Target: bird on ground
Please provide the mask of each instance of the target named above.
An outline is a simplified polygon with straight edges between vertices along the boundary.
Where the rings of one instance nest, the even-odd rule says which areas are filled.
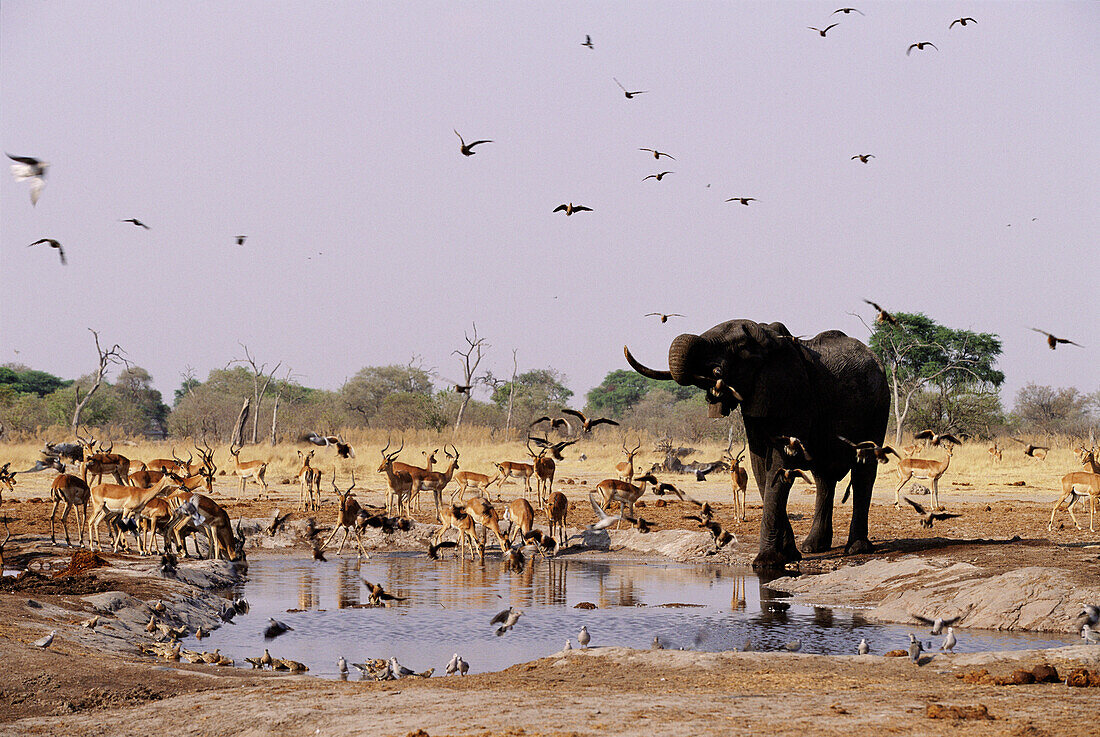
[[[161,600],[157,600],[151,607],[154,612],[162,614],[166,612],[167,608],[165,604]]]
[[[42,238],[26,247],[31,247],[42,244],[47,244],[52,248],[56,249],[58,252],[62,266],[67,264],[67,262],[64,250],[59,241],[49,238]]]
[[[658,635],[655,635],[651,644],[651,649],[655,650],[659,650],[664,649],[663,645],[660,641]]]
[[[633,520],[632,525],[637,529],[640,534],[647,534],[651,531],[653,523],[647,521],[640,517],[636,518],[638,519]]]
[[[262,662],[260,658],[250,657],[245,656],[244,660],[251,665],[253,669],[263,669],[264,667]]]
[[[948,626],[947,630],[947,634],[942,644],[940,649],[946,651],[951,652],[957,643],[957,639],[951,626]]]
[[[452,548],[457,547],[458,544],[454,541],[442,541],[438,544],[434,544],[429,540],[427,541],[428,547],[428,558],[431,560],[439,560],[438,550],[445,548]]]
[[[155,615],[151,614],[149,621],[145,627],[145,631],[149,633],[156,631],[157,624]]]
[[[578,642],[581,646],[581,647],[586,649],[591,639],[590,635],[587,630],[586,626],[582,626],[582,627],[577,637]]]
[[[565,211],[566,216],[570,216],[575,213],[586,211],[593,211],[592,208],[581,205],[575,205],[571,202],[567,203],[564,203],[555,208],[553,212]]]
[[[812,461],[812,457],[809,453],[800,439],[793,436],[779,435],[773,437],[773,441],[785,455],[794,458],[801,457],[808,461]]]
[[[953,20],[949,25],[949,29],[953,27],[955,24],[959,24],[964,27],[969,23],[978,23],[975,19],[971,17],[963,17]]]
[[[1045,459],[1046,455],[1050,448],[1046,446],[1039,446],[1027,443],[1017,438],[1010,436],[1010,439],[1025,446],[1023,451],[1025,455],[1035,458]]]
[[[1100,621],[1100,606],[1081,603],[1082,610],[1078,617],[1086,620],[1089,625],[1097,625]]]
[[[220,648],[212,652],[202,652],[202,658],[203,662],[207,664],[215,664],[221,659]]]
[[[1100,644],[1100,633],[1091,629],[1086,625],[1083,625],[1081,629],[1082,638],[1084,639],[1087,644]]]
[[[874,154],[858,154],[851,156],[852,160],[859,159],[863,164],[869,163],[869,158],[875,158]]]
[[[649,175],[643,178],[643,181],[647,180],[651,178],[661,181],[666,174],[676,173],[672,171],[664,171],[659,173]]]
[[[1029,328],[1032,330],[1043,334],[1047,336],[1047,341],[1048,347],[1052,350],[1056,350],[1058,343],[1074,345],[1078,347],[1084,347],[1079,344],[1071,340],[1057,337],[1046,331],[1034,328]]]
[[[42,648],[46,648],[50,646],[54,639],[56,635],[56,629],[45,636],[35,641],[34,644],[37,647]]]
[[[177,571],[178,559],[174,553],[166,553],[161,556],[159,568],[162,575],[166,577],[174,577]]]
[[[859,655],[864,655],[868,654],[870,649],[868,643],[864,637],[859,644],[857,650]]]
[[[938,635],[942,633],[944,627],[951,625],[961,619],[961,615],[949,618],[938,617],[930,618],[915,614],[911,614],[915,619],[931,626],[930,634],[934,635]]]
[[[261,664],[267,666],[272,666],[274,660],[266,647],[260,660]]]
[[[294,629],[287,624],[269,617],[269,623],[264,632],[265,639],[271,639]]]
[[[458,667],[460,676],[466,676],[468,672],[470,667],[469,663],[460,657],[458,661]]]
[[[613,79],[619,87],[623,90],[624,94],[627,99],[632,99],[634,95],[646,93],[648,91],[628,91],[617,79],[613,77]]]
[[[837,23],[833,23],[824,29],[820,29],[815,27],[808,27],[808,29],[818,32],[820,36],[824,38],[829,30],[838,25]]]
[[[490,620],[490,624],[498,624],[502,625],[496,630],[496,635],[501,636],[514,626],[523,612],[512,607],[500,612]]]
[[[391,657],[388,663],[390,670],[395,677],[399,678],[418,675],[415,671],[404,666],[397,661],[395,657]]]
[[[374,584],[364,579],[362,580],[369,591],[369,602],[373,604],[380,604],[385,601],[405,601],[407,597],[400,597],[387,593],[380,584]]]
[[[687,515],[683,518],[696,521],[700,528],[708,530],[713,536],[715,547],[715,553],[727,544],[736,540],[735,536],[731,533],[723,529],[720,523],[712,519],[708,513],[700,516],[692,515]]]
[[[784,645],[784,649],[793,652],[797,652],[801,650],[802,644],[801,640],[796,639],[789,642]]]
[[[877,462],[883,464],[887,463],[889,459],[888,456],[892,453],[900,459],[901,457],[891,446],[881,446],[871,441],[863,441],[858,444],[841,436],[837,436],[840,440],[854,448],[856,456],[856,461],[860,463],[872,463]]]
[[[280,515],[280,509],[276,508],[273,515],[272,521],[268,526],[267,531],[270,536],[274,536],[286,522],[292,513],[288,513],[284,515]]]
[[[919,664],[920,655],[923,650],[923,646],[912,633],[909,634],[910,642],[908,649],[909,658],[910,662]]]
[[[458,671],[458,666],[459,656],[457,652],[453,654],[452,659],[448,663],[445,669],[446,675],[455,675]]]
[[[244,245],[245,241],[247,237],[246,235],[238,235],[235,237],[236,245],[240,246]]]
[[[594,46],[590,35],[586,34],[585,41],[580,45],[587,47],[592,50],[594,50]]]
[[[745,206],[748,206],[750,202],[758,200],[753,197],[742,197],[736,196],[728,199],[724,202],[732,202],[736,201]]]
[[[674,157],[664,152],[660,152],[660,151],[656,149],[646,148],[639,148],[639,150],[645,151],[653,153],[655,159],[660,159],[661,156],[676,160]]]
[[[130,223],[136,226],[149,230],[149,226],[145,224],[139,220],[135,218],[121,219],[120,222],[125,222]]]
[[[938,51],[938,47],[936,47],[933,43],[929,42],[918,42],[910,45],[907,50],[907,54],[908,56],[915,47],[918,50],[923,51],[926,46],[930,46]]]
[[[876,303],[865,298],[863,301],[873,307],[877,312],[875,322],[880,323],[887,323],[896,327],[901,327],[901,325],[897,318]]]
[[[327,559],[323,552],[321,543],[315,539],[312,548],[312,555],[314,560],[320,562],[327,562]]]
[[[840,8],[832,12],[832,14],[840,13],[849,14],[852,12],[855,12],[861,15],[866,15],[857,9],[850,7],[845,8]]]
[[[567,639],[563,648],[564,652],[572,649],[571,640]]]
[[[658,316],[661,323],[666,323],[670,317],[684,317],[684,315],[677,313],[668,313],[668,314],[656,312],[646,313],[645,316]]]
[[[605,424],[618,426],[619,423],[608,418],[594,418],[588,419],[585,415],[578,411],[566,408],[563,408],[561,413],[570,415],[579,419],[581,423],[581,432],[587,434],[595,427],[601,424]]]
[[[33,157],[15,156],[7,153],[8,157],[17,163],[11,165],[11,171],[16,181],[30,180],[30,195],[32,206],[36,204],[45,185],[45,176],[50,163]]]
[[[199,626],[194,634],[195,638],[200,640],[210,634],[200,626]]]
[[[455,134],[460,138],[460,151],[463,155],[468,157],[473,155],[477,152],[471,150],[476,146],[481,144],[493,142],[492,140],[479,140],[466,144],[461,135],[454,129]]]
[[[927,440],[932,446],[938,446],[944,443],[949,443],[961,446],[962,442],[958,436],[950,433],[937,434],[933,430],[927,429],[913,435],[916,440]]]
[[[233,606],[239,614],[246,614],[250,611],[250,606],[247,600],[242,597],[238,597],[232,601]]]
[[[81,626],[85,628],[94,629],[100,621],[100,617],[96,615],[92,617],[81,622]]]
[[[911,505],[922,517],[920,521],[921,526],[926,528],[931,529],[935,520],[943,520],[960,517],[962,514],[954,513],[928,511],[921,505],[908,497],[903,497],[907,503]]]

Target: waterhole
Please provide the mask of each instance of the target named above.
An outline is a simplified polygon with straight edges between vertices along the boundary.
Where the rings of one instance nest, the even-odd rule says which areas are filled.
[[[247,581],[230,593],[248,600],[250,612],[198,642],[191,638],[184,647],[222,652],[243,665],[245,656],[260,656],[266,646],[273,656],[302,661],[314,676],[338,678],[337,661],[343,655],[349,663],[391,657],[419,672],[434,667],[438,676],[456,651],[470,664],[470,672],[494,671],[555,653],[576,637],[583,624],[591,635],[591,646],[650,647],[655,635],[667,647],[717,651],[742,649],[748,642],[753,650],[778,650],[798,639],[803,653],[853,654],[864,637],[875,654],[907,646],[909,631],[937,650],[943,638],[930,636],[927,626],[884,625],[867,621],[858,610],[798,605],[764,586],[753,573],[726,567],[629,560],[534,560],[521,573],[507,572],[499,559],[481,563],[451,559],[430,562],[422,553],[374,554],[370,560],[338,559],[322,562],[298,558],[269,558],[250,561]],[[1076,641],[1063,635],[958,629],[956,652],[1056,647]],[[513,629],[499,637],[489,619],[510,605],[525,612]],[[369,607],[365,580],[383,585],[387,592],[406,599],[386,607]],[[271,616],[294,629],[269,641],[262,635]]]

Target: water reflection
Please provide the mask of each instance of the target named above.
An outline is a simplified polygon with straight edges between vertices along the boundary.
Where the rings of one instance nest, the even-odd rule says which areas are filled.
[[[715,566],[697,566],[629,561],[529,560],[520,572],[510,572],[499,561],[427,560],[423,555],[394,553],[359,562],[347,557],[324,563],[295,558],[253,560],[246,583],[231,593],[248,598],[252,610],[232,627],[222,627],[200,643],[189,641],[186,647],[220,651],[238,660],[263,653],[262,629],[269,616],[281,619],[295,628],[271,643],[273,655],[304,661],[315,675],[337,678],[336,660],[342,655],[350,662],[395,656],[402,664],[419,671],[434,666],[439,673],[453,652],[459,650],[474,672],[492,671],[554,653],[585,624],[596,646],[619,645],[647,649],[656,634],[666,646],[718,650],[740,649],[748,638],[759,651],[777,649],[794,638],[803,640],[803,653],[853,653],[862,637],[878,652],[907,645],[909,627],[871,624],[858,611],[794,605],[787,596],[768,588],[750,572]],[[1076,640],[1072,638],[966,630],[955,651],[1054,646]],[[497,637],[488,619],[510,604],[524,610],[526,615],[506,636]],[[382,584],[388,592],[406,599],[389,608],[365,607],[364,580]],[[594,611],[573,608],[578,602],[596,602]],[[669,603],[692,604],[685,608],[664,608]],[[286,584],[296,580],[296,591]]]

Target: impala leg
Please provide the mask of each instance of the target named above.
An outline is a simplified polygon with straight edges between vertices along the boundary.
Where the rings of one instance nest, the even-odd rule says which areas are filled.
[[[349,529],[346,525],[342,527],[344,534],[340,544],[337,550],[337,555],[341,555],[344,545],[347,543],[349,535]]]
[[[55,518],[58,507],[61,503],[61,499],[56,499],[52,508],[50,521],[51,525],[51,543],[56,545],[55,532]],[[67,514],[68,510],[68,506],[66,506],[65,514]],[[62,520],[64,526],[64,514]]]
[[[894,507],[900,509],[900,491],[912,477],[912,472],[903,478],[896,488],[895,493],[895,500]]]
[[[321,547],[320,550],[325,550],[331,542],[337,533],[342,527],[338,525],[333,531],[329,537]]]

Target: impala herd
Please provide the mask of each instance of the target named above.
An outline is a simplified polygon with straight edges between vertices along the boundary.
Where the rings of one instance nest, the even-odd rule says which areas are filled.
[[[526,547],[549,553],[567,542],[568,498],[553,488],[560,451],[577,440],[555,443],[528,435],[526,447],[529,462],[502,461],[494,463],[495,475],[460,469],[460,453],[452,443],[443,445],[444,465],[439,466],[439,449],[424,452],[423,467],[397,461],[404,447],[383,447],[378,472],[387,480],[385,511],[364,509],[355,499],[355,475],[346,491],[339,488],[334,467],[330,484],[339,503],[334,528],[319,550],[323,550],[343,531],[339,552],[353,536],[360,556],[365,554],[361,535],[367,525],[394,528],[389,513],[402,520],[421,508],[420,492],[430,492],[439,528],[431,538],[432,549],[455,544],[442,542],[450,529],[457,531],[459,555],[483,558],[489,532],[506,556]],[[86,526],[91,548],[101,548],[100,525],[106,524],[115,550],[126,546],[124,532],[132,531],[141,554],[174,549],[188,555],[187,537],[202,531],[211,557],[236,560],[243,556],[243,537],[233,529],[228,513],[212,497],[215,474],[214,451],[206,444],[185,460],[175,456],[135,462],[90,438],[79,436],[79,444],[47,445],[42,459],[29,472],[51,467],[59,472],[51,484],[50,540],[56,543],[58,509],[66,544],[72,545],[67,519],[75,508],[81,547]],[[930,483],[932,511],[941,510],[938,483],[950,467],[958,437],[926,431],[917,435],[918,444],[904,448],[901,455],[889,447],[839,438],[853,447],[855,463],[888,463],[890,454],[896,455],[895,507],[901,509],[901,491],[913,478]],[[651,525],[635,516],[635,505],[650,487],[659,496],[667,490],[684,499],[688,499],[671,484],[661,484],[651,471],[639,475],[635,462],[642,446],[640,441],[632,447],[622,444],[623,461],[615,465],[616,477],[599,481],[590,493],[592,503],[605,511],[618,501],[619,517],[609,521],[627,522],[646,533]],[[1096,448],[1074,448],[1083,468],[1061,477],[1062,493],[1051,512],[1049,530],[1059,509],[1067,509],[1077,529],[1081,530],[1073,506],[1089,497],[1089,531],[1095,531],[1095,512],[1100,493],[1100,468]],[[298,450],[299,512],[320,510],[323,471],[314,465],[316,449]],[[729,472],[734,520],[745,522],[748,473],[744,463],[746,444],[734,454],[732,438],[720,461]],[[228,472],[240,480],[236,499],[242,499],[249,479],[261,487],[262,498],[268,495],[265,460],[240,460],[241,446],[230,445]],[[498,511],[487,497],[494,483],[499,491],[510,478],[523,482],[523,494]],[[14,490],[16,474],[7,463],[0,470],[0,492]],[[1013,439],[1025,446],[1024,454],[1043,463],[1048,449]],[[930,445],[941,447],[944,458],[925,458],[914,455]],[[533,526],[539,512],[549,521],[549,534],[544,535]],[[996,443],[988,449],[991,464],[1002,461],[1003,449]],[[782,450],[802,445],[797,438],[782,438]],[[64,460],[79,462],[79,474],[69,472]],[[455,482],[447,501],[443,493]]]

